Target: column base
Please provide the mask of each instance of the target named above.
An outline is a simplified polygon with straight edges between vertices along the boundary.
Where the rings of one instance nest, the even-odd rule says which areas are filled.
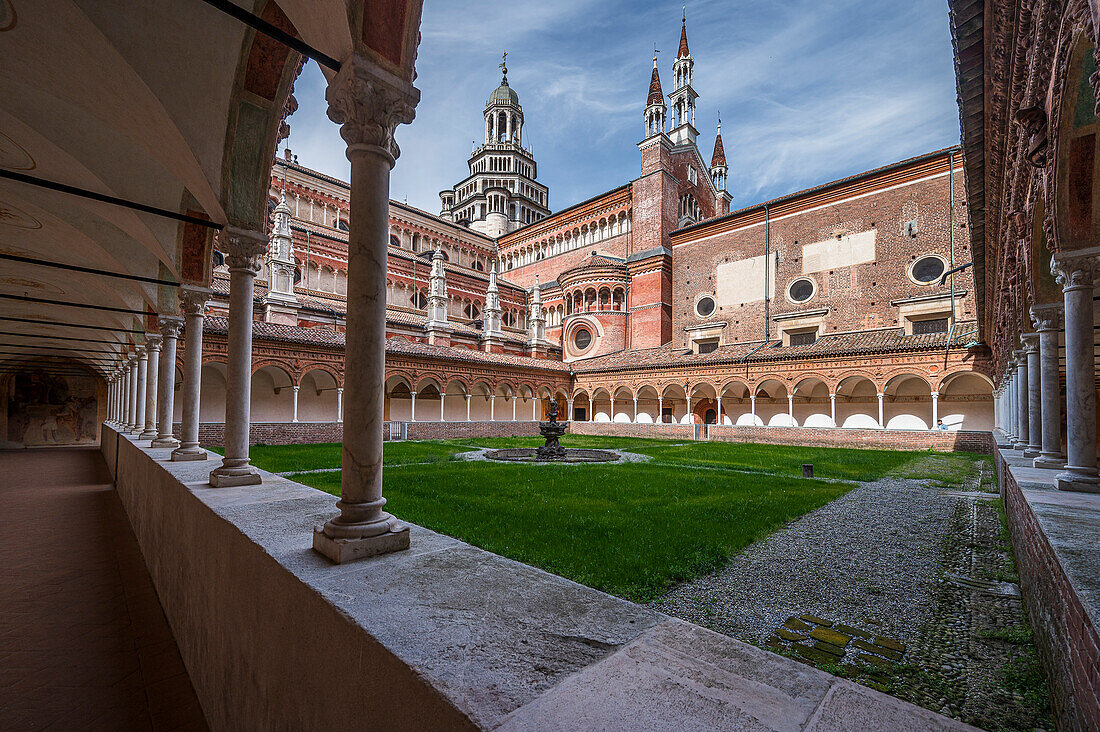
[[[145,430],[138,435],[138,440],[155,440],[158,434],[156,430]]]
[[[242,468],[216,468],[210,473],[209,480],[211,486],[216,488],[227,487],[233,487],[258,484],[262,483],[262,477],[256,469],[249,466]]]
[[[181,447],[174,450],[171,455],[171,461],[198,461],[207,459],[207,452],[203,449],[199,447]]]
[[[1024,457],[1033,458],[1037,458],[1041,453],[1041,447],[1034,445],[1028,445],[1024,450]]]
[[[314,534],[313,549],[337,564],[341,564],[373,556],[410,549],[410,534],[409,527],[397,523],[396,519],[390,517],[388,530],[375,535],[360,537],[332,537],[327,532],[332,522],[315,527]],[[350,527],[346,525],[339,525],[338,533],[347,533]],[[375,526],[374,522],[367,526]]]
[[[1033,467],[1038,468],[1057,469],[1061,469],[1065,467],[1066,460],[1065,456],[1059,455],[1047,455],[1041,454],[1033,460]]]
[[[1067,472],[1058,474],[1055,478],[1055,485],[1058,490],[1078,492],[1100,493],[1100,477],[1097,476],[1094,469],[1091,474],[1074,472],[1073,467],[1067,466]]]
[[[150,442],[150,447],[155,448],[171,448],[175,449],[180,447],[180,441],[173,437],[163,438],[158,437]]]
[[[1012,444],[1012,449],[1022,451],[1026,450],[1028,446],[1027,442],[1016,440],[1014,440]]]

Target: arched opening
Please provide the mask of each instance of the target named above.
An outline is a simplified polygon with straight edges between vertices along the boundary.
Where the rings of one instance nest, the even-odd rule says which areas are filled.
[[[612,421],[629,423],[634,421],[635,415],[635,408],[633,394],[627,387],[619,387],[614,392],[614,415]]]
[[[293,380],[285,370],[278,366],[268,365],[254,371],[251,380],[250,404],[249,408],[251,421],[259,423],[266,422],[276,423],[281,422],[291,422],[293,418]]]
[[[727,425],[752,425],[756,424],[752,409],[752,404],[749,398],[749,388],[743,381],[732,381],[721,387],[721,416],[718,424]]]
[[[661,421],[665,423],[676,423],[687,422],[687,402],[685,389],[676,383],[665,387],[660,393],[661,405]]]
[[[902,374],[892,378],[885,384],[883,409],[884,423],[887,429],[927,430],[933,426],[930,384],[922,376],[911,374]]]
[[[492,414],[492,402],[493,388],[486,382],[482,381],[475,384],[470,391],[470,417],[471,421],[490,421]]]
[[[844,378],[838,384],[836,391],[836,421],[840,427],[858,429],[873,429],[878,428],[877,386],[867,377],[862,375],[853,375]]]
[[[592,407],[593,415],[590,421],[601,422],[612,422],[611,409],[611,397],[609,392],[603,388],[596,388],[592,394]]]
[[[974,372],[961,372],[946,376],[939,388],[938,407],[938,416],[948,430],[991,430],[994,425],[992,383],[982,375]],[[1063,415],[1059,415],[1058,422],[1064,428],[1066,421]]]
[[[430,422],[443,421],[443,408],[442,389],[438,381],[432,378],[421,379],[417,385],[416,390],[414,421],[425,421]]]
[[[384,412],[386,420],[399,421],[411,421],[412,411],[411,388],[409,382],[402,376],[396,375],[388,378],[385,383],[385,399]]]
[[[658,399],[659,395],[655,387],[647,385],[639,388],[637,396],[638,413],[636,421],[640,423],[655,423],[660,421],[659,401]]]
[[[587,392],[582,389],[574,393],[572,401],[572,412],[570,419],[576,421],[592,421],[592,407],[591,400]]]
[[[791,414],[786,385],[777,379],[766,379],[756,387],[756,414],[761,423],[768,426],[798,426]]]
[[[717,415],[717,390],[711,384],[696,384],[691,390],[691,411],[687,419],[687,423],[704,424],[711,424],[716,423]],[[711,422],[706,421],[708,410],[714,412],[711,416]]]
[[[817,377],[807,377],[798,382],[794,388],[794,420],[797,424],[807,427],[836,427],[833,420],[828,387],[823,380]]]
[[[338,420],[338,385],[335,378],[329,372],[322,369],[313,369],[304,374],[300,384],[298,398],[298,419],[302,422],[334,422]]]
[[[226,387],[226,364],[219,362],[207,362],[202,365],[200,375],[200,423],[224,423],[225,419]]]
[[[468,389],[464,383],[458,380],[452,380],[447,383],[443,393],[444,403],[444,420],[449,421],[464,421],[468,420],[467,407],[467,402]]]

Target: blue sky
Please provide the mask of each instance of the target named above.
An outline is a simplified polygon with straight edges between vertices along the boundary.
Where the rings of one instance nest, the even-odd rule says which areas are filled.
[[[959,129],[946,0],[772,0],[742,1],[696,0],[687,5],[689,45],[695,60],[699,146],[709,163],[719,108],[734,209],[959,142]],[[484,101],[500,81],[500,53],[507,49],[510,85],[518,92],[525,116],[525,137],[539,164],[539,181],[550,187],[550,206],[555,211],[631,180],[640,172],[638,152],[654,42],[661,51],[659,62],[665,94],[672,89],[671,65],[679,42],[681,4],[617,0],[425,0],[416,86],[423,92],[414,123],[400,127],[396,136],[402,152],[392,176],[390,197],[438,213],[438,192],[465,177],[472,140],[482,141]],[[346,181],[349,167],[336,126],[325,117],[324,77],[311,61],[295,87],[300,108],[291,119],[290,145],[303,164]]]

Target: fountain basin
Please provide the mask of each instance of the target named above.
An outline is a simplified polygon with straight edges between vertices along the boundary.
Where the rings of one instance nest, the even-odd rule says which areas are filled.
[[[528,462],[595,463],[620,461],[620,455],[613,451],[594,449],[560,448],[562,457],[546,455],[542,448],[510,448],[505,449],[485,451],[484,457],[489,460],[513,462]]]

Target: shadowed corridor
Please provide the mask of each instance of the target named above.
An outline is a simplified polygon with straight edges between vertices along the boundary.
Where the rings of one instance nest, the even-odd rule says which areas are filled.
[[[0,451],[0,502],[6,522],[0,536],[0,562],[4,577],[0,594],[0,729],[206,730],[206,723],[126,516],[99,451],[95,447]]]

